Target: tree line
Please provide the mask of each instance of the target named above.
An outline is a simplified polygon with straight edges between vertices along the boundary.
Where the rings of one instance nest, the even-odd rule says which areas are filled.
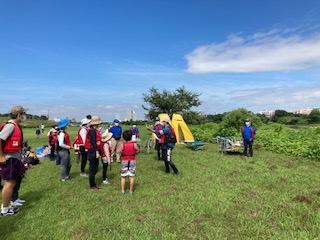
[[[48,120],[48,117],[44,115],[37,116],[39,115],[26,114],[27,119],[40,120]],[[9,115],[11,114],[7,113],[5,114],[0,114],[0,117],[8,118],[10,117]]]
[[[288,125],[303,125],[320,123],[320,111],[317,109],[313,109],[309,115],[288,112],[284,110],[276,110],[273,116],[267,116],[263,114],[255,114],[252,112],[242,108],[230,112],[226,112],[221,114],[206,114],[192,110],[192,109],[201,105],[201,101],[199,99],[200,93],[189,91],[187,91],[183,85],[172,92],[167,90],[159,91],[156,87],[151,87],[148,93],[143,93],[143,99],[146,104],[142,105],[143,109],[147,111],[146,117],[151,120],[153,120],[161,113],[168,113],[169,117],[174,113],[178,113],[182,115],[185,121],[189,124],[201,124],[210,122],[217,123],[223,122],[225,118],[230,118],[235,117],[234,122],[239,120],[243,123],[246,117],[255,117],[256,122],[261,123],[278,123]]]

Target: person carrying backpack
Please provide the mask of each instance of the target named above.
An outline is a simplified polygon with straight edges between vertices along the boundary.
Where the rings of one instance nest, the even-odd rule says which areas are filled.
[[[11,119],[6,123],[1,126],[0,137],[0,150],[1,178],[4,179],[4,185],[2,191],[2,197],[1,216],[8,216],[17,214],[17,212],[10,204],[11,199],[14,187],[15,187],[17,180],[21,179],[22,174],[21,153],[22,146],[23,142],[23,132],[18,124],[21,122],[26,120],[26,113],[27,109],[25,109],[21,106],[16,106],[11,109],[10,116]]]
[[[170,171],[169,164],[173,170],[175,175],[177,175],[180,173],[172,160],[172,151],[175,146],[176,140],[176,136],[173,128],[169,123],[169,118],[165,117],[161,119],[161,120],[163,127],[163,129],[159,131],[152,130],[147,124],[146,129],[158,135],[164,135],[164,142],[162,145],[162,159],[164,160],[166,173],[170,173]]]

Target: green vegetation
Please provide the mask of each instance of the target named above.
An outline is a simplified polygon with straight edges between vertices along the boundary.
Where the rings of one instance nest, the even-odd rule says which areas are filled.
[[[177,178],[171,174],[164,174],[164,162],[157,161],[155,152],[146,155],[144,146],[150,135],[143,126],[139,126],[143,142],[141,152],[137,157],[137,169],[135,191],[133,195],[120,196],[119,164],[113,163],[109,177],[113,184],[102,187],[102,191],[89,191],[88,186],[88,179],[79,177],[80,166],[73,161],[71,180],[63,183],[59,181],[59,169],[54,163],[45,158],[41,164],[28,171],[21,188],[20,197],[27,200],[17,216],[0,218],[1,232],[2,239],[129,239],[318,239],[320,224],[319,206],[320,196],[319,162],[299,157],[286,157],[273,151],[255,150],[253,159],[245,159],[237,154],[221,155],[214,143],[206,144],[203,150],[194,151],[186,145],[179,145],[174,149],[173,158],[181,173]],[[41,135],[40,141],[36,139],[33,129],[25,128],[24,133],[30,145],[34,147],[46,144],[46,136]],[[73,127],[68,130],[73,140],[77,129]],[[101,167],[97,175],[97,182],[101,182]],[[272,131],[282,133],[284,129],[276,129]],[[264,129],[260,128],[258,133],[262,135]],[[220,126],[213,125],[214,129]]]

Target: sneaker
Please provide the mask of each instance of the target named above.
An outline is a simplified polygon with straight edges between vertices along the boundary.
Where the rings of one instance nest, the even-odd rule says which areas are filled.
[[[95,186],[89,188],[92,190],[100,190],[102,188]]]
[[[22,206],[23,205],[20,201],[19,203],[16,199],[16,201],[11,201],[11,204],[10,205],[14,207],[15,206]]]
[[[9,209],[5,212],[1,211],[1,215],[4,216],[11,216],[19,213],[17,212],[19,211],[16,211],[12,208],[7,208]]]
[[[126,193],[124,192],[120,192],[121,195],[124,195]]]
[[[133,193],[134,192],[129,192],[129,195],[132,195]]]
[[[80,176],[83,177],[88,177],[88,174],[84,173],[80,173]]]
[[[63,182],[65,182],[67,180],[64,178],[60,180]]]
[[[18,198],[17,200],[16,198],[16,201],[22,203],[26,202],[26,200],[23,200]]]
[[[105,179],[105,181],[104,179],[102,183],[105,184],[111,184],[108,179]]]

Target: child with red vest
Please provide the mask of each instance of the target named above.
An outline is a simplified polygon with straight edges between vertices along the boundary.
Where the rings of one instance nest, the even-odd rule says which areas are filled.
[[[101,188],[97,186],[95,180],[95,176],[98,171],[99,161],[101,149],[101,137],[100,133],[98,129],[99,126],[102,122],[99,116],[92,116],[90,124],[90,128],[88,129],[87,138],[85,142],[85,148],[87,151],[88,156],[89,160],[89,179],[90,189],[93,190],[97,190],[101,189]]]
[[[48,142],[50,146],[50,160],[53,161],[55,156],[55,153],[54,155],[56,148],[56,146],[55,146],[57,138],[56,135],[58,134],[57,127],[58,126],[53,126],[50,130],[47,135],[48,137]]]
[[[59,121],[58,129],[59,128],[60,129],[58,137],[58,144],[57,148],[58,154],[60,158],[61,164],[61,181],[65,181],[70,179],[69,175],[70,173],[71,165],[72,167],[70,156],[70,151],[68,151],[72,148],[70,139],[69,135],[65,130],[69,122],[69,120],[65,119],[63,119]]]
[[[107,174],[108,164],[111,164],[112,149],[111,148],[110,141],[112,137],[113,134],[107,130],[102,134],[101,139],[102,137],[102,151],[101,155],[103,168],[102,174],[103,180],[102,184],[110,184],[109,179],[108,181]]]
[[[129,176],[130,182],[130,187],[129,194],[133,194],[134,178],[136,166],[136,160],[135,155],[139,152],[139,148],[137,144],[136,143],[131,141],[132,133],[131,131],[124,131],[122,136],[123,138],[126,142],[122,143],[119,147],[117,153],[121,154],[122,155],[122,159],[121,180],[121,194],[125,194],[124,186],[125,188],[126,177]]]

